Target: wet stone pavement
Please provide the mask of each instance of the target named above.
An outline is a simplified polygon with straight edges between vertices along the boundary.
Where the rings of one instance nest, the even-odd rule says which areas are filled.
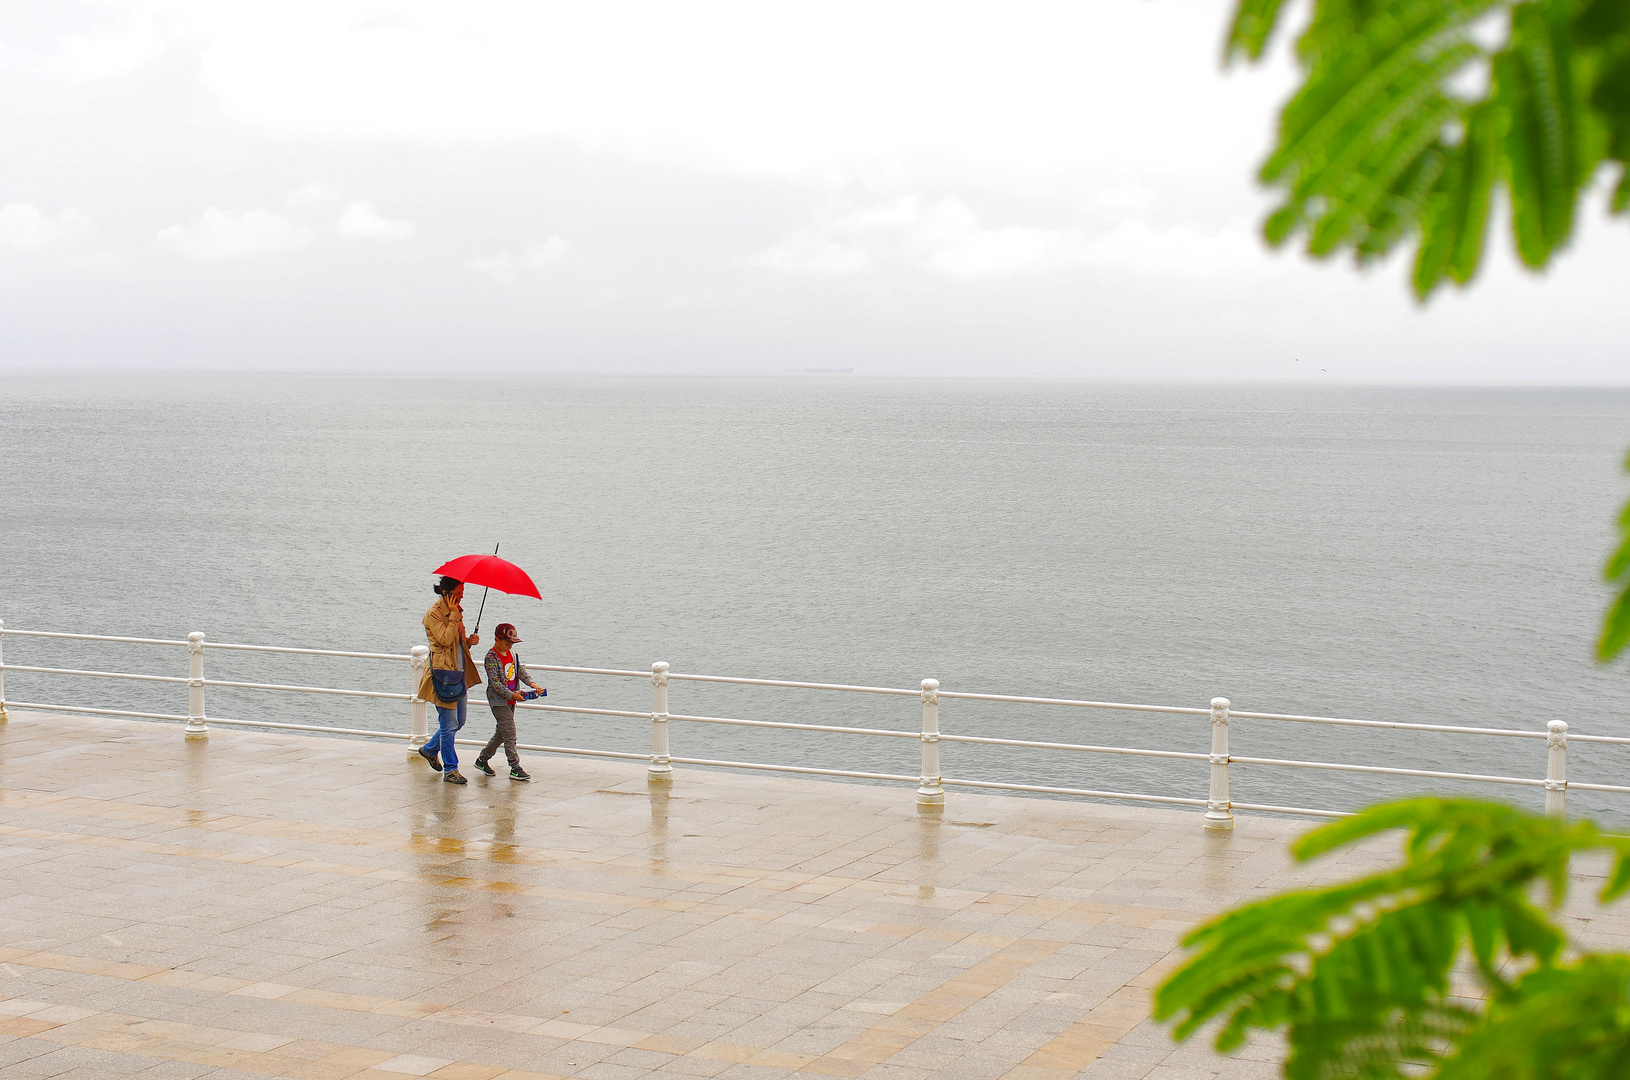
[[[671,784],[649,786],[642,763],[530,755],[531,785],[473,773],[467,788],[443,783],[401,744],[220,729],[191,743],[172,725],[15,712],[0,729],[0,1078],[72,1077],[519,1080],[564,1076],[612,1080],[660,1075],[772,1080],[797,1074],[877,1078],[1187,1080],[1271,1078],[1277,1047],[1262,1042],[1226,1059],[1198,1043],[1176,1048],[1147,1017],[1149,990],[1173,964],[1182,931],[1227,905],[1297,883],[1346,876],[1375,861],[1373,849],[1290,869],[1283,848],[1304,823],[1241,817],[1232,835],[1205,832],[1198,813],[951,793],[943,813],[918,812],[912,790],[680,769]],[[1620,918],[1597,929],[1625,938]]]

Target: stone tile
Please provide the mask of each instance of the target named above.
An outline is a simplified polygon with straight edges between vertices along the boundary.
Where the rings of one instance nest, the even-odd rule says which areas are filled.
[[[376,1071],[418,1076],[426,1076],[453,1064],[451,1060],[414,1055],[399,1055],[382,1061],[372,1062],[368,1065]]]
[[[1229,836],[1205,833],[1196,814],[952,792],[950,815],[918,815],[910,790],[681,770],[667,789],[648,791],[639,763],[539,759],[533,786],[444,786],[397,745],[226,729],[190,745],[172,725],[22,713],[0,727],[0,883],[8,979],[0,983],[0,1071],[7,1079],[58,1076],[249,1077],[487,1080],[664,1075],[777,1080],[793,1075],[1039,1080],[1072,1074],[1109,1080],[1267,1080],[1282,1044],[1266,1039],[1227,1059],[1196,1043],[1177,1051],[1147,1016],[1147,992],[1170,966],[1183,931],[1226,906],[1267,891],[1357,872],[1376,859],[1364,849],[1307,868],[1288,865],[1283,850],[1300,823],[1242,818]],[[1586,939],[1630,940],[1630,918],[1592,913]]]

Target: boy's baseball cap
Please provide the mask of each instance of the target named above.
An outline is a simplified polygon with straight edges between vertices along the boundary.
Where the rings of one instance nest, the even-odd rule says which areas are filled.
[[[494,632],[496,637],[516,644],[522,640],[517,637],[517,631],[513,624],[507,623],[502,623],[496,627]]]

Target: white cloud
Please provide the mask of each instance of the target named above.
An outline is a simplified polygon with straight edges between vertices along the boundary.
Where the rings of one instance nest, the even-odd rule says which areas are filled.
[[[330,186],[315,182],[310,182],[292,191],[285,199],[286,205],[293,209],[300,209],[333,201],[339,198],[338,190]]]
[[[80,83],[122,76],[140,68],[164,53],[168,47],[167,39],[149,18],[138,18],[129,25],[116,31],[89,37],[77,36],[66,37],[51,64],[56,73],[71,82]]]
[[[1134,160],[1148,173],[1243,175],[1259,148],[1263,118],[1286,87],[1289,67],[1276,58],[1270,72],[1222,77],[1215,58],[1227,11],[1221,0],[1113,1],[1063,6],[1052,0],[1011,0],[999,9],[916,0],[837,0],[816,6],[766,4],[752,0],[607,0],[593,5],[557,0],[469,0],[456,6],[412,0],[316,0],[223,4],[209,0],[157,0],[170,30],[198,51],[202,81],[230,118],[272,129],[338,139],[478,140],[564,138],[598,149],[703,168],[816,179],[865,179],[904,186],[973,174],[1022,186],[1074,190],[1070,174]],[[1183,117],[1182,138],[1159,138],[1176,117]]]
[[[1125,221],[1104,232],[1092,233],[1082,228],[1051,229],[1026,226],[986,227],[964,202],[951,195],[931,204],[915,194],[860,210],[834,210],[819,227],[791,232],[752,260],[760,265],[787,273],[851,273],[875,266],[906,266],[952,278],[989,278],[1056,271],[1073,267],[1115,268],[1156,275],[1200,276],[1270,266],[1248,224],[1241,219],[1211,233],[1183,225],[1159,229],[1139,221]]]
[[[262,207],[236,213],[211,206],[205,210],[196,226],[175,225],[162,230],[155,237],[156,242],[193,259],[204,260],[243,258],[263,254],[287,251],[307,246],[313,238],[312,232]]]
[[[0,247],[18,250],[35,250],[72,242],[89,235],[95,229],[91,219],[74,208],[66,207],[54,217],[48,216],[31,204],[14,203],[0,207]]]
[[[1123,182],[1097,193],[1093,201],[1099,209],[1112,212],[1146,212],[1154,207],[1159,200],[1158,194],[1134,182]]]
[[[757,256],[753,261],[768,268],[791,273],[846,274],[864,269],[872,264],[872,256],[861,247],[836,241],[821,228],[790,232],[777,243]]]
[[[1098,266],[1126,268],[1142,274],[1208,277],[1237,272],[1279,273],[1281,266],[1265,248],[1250,221],[1239,217],[1213,232],[1186,225],[1157,228],[1141,221],[1125,221],[1095,238],[1081,250],[1082,260]]]
[[[514,283],[525,272],[538,270],[558,262],[565,258],[570,248],[570,244],[556,234],[542,244],[533,246],[514,256],[506,252],[476,258],[470,261],[469,268],[502,284]]]
[[[876,265],[907,265],[949,277],[996,277],[1053,268],[1063,262],[1064,234],[1058,231],[1016,226],[997,229],[986,229],[964,202],[950,195],[931,205],[914,194],[868,208],[835,213],[821,227],[793,232],[754,259],[757,263],[787,272],[853,272]]]
[[[336,223],[336,232],[340,237],[348,239],[376,239],[380,240],[403,239],[413,236],[417,226],[411,221],[388,219],[380,215],[374,210],[370,201],[362,200],[350,203],[342,211]]]

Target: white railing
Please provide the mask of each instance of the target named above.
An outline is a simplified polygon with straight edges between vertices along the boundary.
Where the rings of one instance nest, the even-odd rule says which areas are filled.
[[[1231,830],[1234,810],[1330,817],[1346,816],[1335,810],[1235,802],[1230,797],[1229,765],[1235,764],[1543,788],[1547,814],[1564,816],[1567,789],[1630,795],[1630,786],[1573,782],[1566,780],[1566,751],[1570,742],[1630,745],[1630,737],[1571,734],[1567,722],[1552,719],[1543,731],[1235,711],[1226,698],[1214,698],[1206,708],[946,691],[932,678],[913,689],[675,673],[662,661],[648,671],[531,664],[531,670],[651,681],[653,703],[649,712],[518,702],[518,710],[643,720],[651,724],[650,755],[588,748],[522,744],[520,748],[535,752],[647,761],[650,780],[669,781],[675,764],[917,784],[918,805],[943,806],[947,787],[1123,800],[1203,808],[1206,829]],[[6,707],[183,722],[187,738],[207,738],[209,724],[288,730],[405,740],[415,748],[428,742],[428,703],[415,694],[429,659],[426,645],[398,654],[219,643],[196,631],[181,640],[5,629],[0,621],[0,649],[6,636],[178,647],[189,651],[186,677],[6,664],[0,651],[0,722],[6,721]],[[1229,747],[1230,722],[1238,719],[1441,733],[1495,738],[1545,740],[1545,778],[1522,777],[1233,755]],[[1207,762],[1211,780],[1206,798],[989,781],[942,776],[938,748],[941,742]],[[1209,753],[1000,738],[940,732],[938,710],[942,700],[1010,703],[1209,718],[1211,729]],[[920,742],[920,773],[910,775],[677,756],[670,753],[669,724],[677,722],[913,740]],[[670,713],[667,691],[676,681],[913,697],[921,706],[921,730],[900,730]],[[407,693],[204,678],[205,649],[408,662],[414,679]],[[393,700],[408,704],[408,729],[406,733],[206,716],[204,698],[206,687]],[[9,700],[5,693],[6,671],[187,685],[187,715]],[[459,744],[482,745],[480,740],[459,739]]]

